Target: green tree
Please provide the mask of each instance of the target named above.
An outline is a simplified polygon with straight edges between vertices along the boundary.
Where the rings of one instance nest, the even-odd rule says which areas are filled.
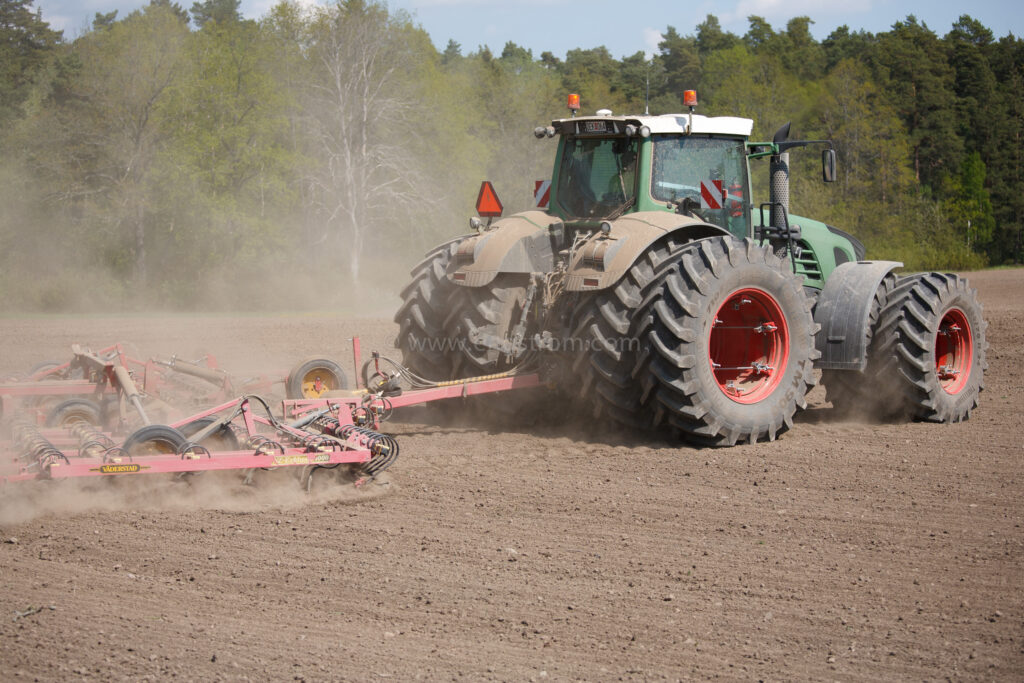
[[[195,25],[201,29],[209,22],[227,23],[241,21],[241,16],[239,12],[240,0],[206,0],[200,1],[196,0],[190,10]]]
[[[664,68],[665,76],[663,87],[658,90],[659,94],[672,96],[681,104],[682,95],[685,90],[697,88],[702,75],[700,52],[696,40],[692,37],[680,36],[674,27],[668,26],[662,34],[662,39],[659,43],[660,60]]]
[[[640,51],[631,56],[623,57],[618,78],[622,95],[626,103],[624,112],[637,113],[644,111],[651,95],[655,98],[655,111],[659,111],[657,107],[661,104],[657,94],[665,90],[666,74],[660,58],[648,59],[644,52]]]
[[[114,10],[108,13],[96,13],[92,22],[92,31],[98,31],[109,28],[116,23],[117,19],[118,10]]]
[[[1024,262],[1024,40],[1009,35],[988,46],[987,55],[997,81],[993,118],[984,122],[996,143],[988,151],[988,158],[982,157],[988,169],[987,177],[997,222],[996,232],[988,248],[989,257],[995,263]]]
[[[1000,114],[995,110],[998,105],[996,78],[988,62],[987,49],[992,44],[992,32],[967,15],[963,15],[953,26],[953,30],[946,36],[944,42],[950,46],[950,62],[954,71],[955,90],[961,123],[958,131],[968,148],[982,151],[986,157],[991,157],[994,145],[999,144],[990,122]]]
[[[708,14],[703,22],[697,25],[697,30],[695,42],[699,56],[703,58],[714,52],[729,49],[738,43],[740,39],[734,34],[722,30],[719,20],[716,15]]]
[[[149,5],[157,7],[162,7],[171,11],[185,24],[188,24],[190,20],[189,12],[183,8],[180,4],[171,0],[150,0]]]
[[[508,41],[504,47],[500,59],[505,65],[518,73],[533,63],[532,51],[517,45],[513,41]]]
[[[360,277],[364,260],[372,245],[386,243],[397,235],[376,228],[383,225],[406,230],[434,199],[432,180],[435,172],[411,153],[425,118],[418,105],[422,77],[412,65],[429,66],[437,57],[427,37],[401,13],[391,16],[385,6],[357,0],[348,0],[330,8],[315,8],[309,38],[310,73],[304,94],[305,130],[309,157],[317,162],[307,181],[309,201],[314,205],[320,233],[311,243],[324,245],[334,264],[342,258],[353,281]]]
[[[294,206],[294,189],[289,182],[296,160],[289,142],[287,90],[276,81],[272,63],[278,59],[269,30],[253,22],[210,22],[190,37],[183,61],[182,75],[168,92],[164,128],[172,136],[160,168],[161,185],[166,189],[152,201],[153,212],[159,210],[165,223],[178,226],[164,235],[181,256],[177,264],[186,263],[196,270],[216,269],[229,260],[238,268],[279,247],[282,212]],[[165,280],[174,278],[173,269],[164,274]]]
[[[442,64],[446,66],[453,64],[462,58],[461,49],[461,45],[453,39],[449,39],[448,43],[442,55]]]
[[[91,32],[79,39],[72,48],[82,66],[68,86],[69,91],[62,101],[55,100],[53,88],[41,88],[20,131],[31,168],[59,202],[72,207],[90,236],[89,244],[102,254],[102,259],[120,274],[129,274],[137,287],[145,286],[151,256],[148,245],[159,227],[152,223],[151,198],[161,189],[154,186],[154,172],[168,137],[163,125],[167,91],[181,71],[181,55],[188,31],[175,14],[165,8],[148,6],[103,30]]]
[[[62,40],[62,32],[53,30],[42,17],[41,11],[32,12],[32,0],[0,0],[0,124],[16,115],[19,107],[27,96],[33,80]]]
[[[748,31],[743,37],[743,41],[750,50],[755,52],[764,48],[769,45],[776,35],[774,30],[769,23],[763,17],[755,15],[748,16],[749,27]]]
[[[626,107],[626,100],[621,91],[619,80],[620,66],[605,47],[601,46],[593,49],[574,49],[567,52],[565,61],[561,69],[565,91],[579,93],[583,112],[604,108],[621,111]]]
[[[851,59],[864,63],[871,63],[875,60],[872,55],[877,41],[874,35],[862,30],[852,33],[847,25],[842,25],[834,30],[822,43],[825,56],[825,67],[828,72],[840,62],[846,59]]]
[[[966,243],[976,251],[984,251],[994,237],[996,224],[989,192],[985,187],[986,169],[979,152],[973,152],[965,156],[958,178],[948,182],[944,205],[951,224],[956,232],[964,235]]]
[[[964,143],[957,133],[955,112],[954,83],[955,72],[948,63],[946,48],[926,25],[918,23],[915,17],[909,16],[905,21],[896,23],[890,32],[879,34],[876,75],[896,106],[910,137],[915,176],[920,183],[931,185],[941,182],[943,175],[949,175],[959,169]]]
[[[823,90],[826,94],[817,107],[824,137],[833,141],[838,149],[842,170],[838,184],[842,201],[853,203],[866,200],[884,205],[896,201],[906,193],[912,191],[914,182],[906,133],[896,113],[871,79],[869,69],[851,58],[839,63],[828,76]]]
[[[802,16],[791,19],[787,24],[786,32],[779,37],[784,42],[780,52],[785,68],[792,74],[803,80],[818,80],[824,75],[826,58],[825,49],[811,36],[809,28],[810,24],[815,23],[808,17]]]

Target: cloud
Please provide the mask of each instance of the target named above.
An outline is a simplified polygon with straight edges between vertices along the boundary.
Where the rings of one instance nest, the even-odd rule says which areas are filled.
[[[742,34],[749,28],[748,17],[752,15],[763,17],[777,30],[784,29],[787,21],[797,16],[810,16],[817,24],[829,24],[836,19],[847,21],[846,16],[869,13],[873,7],[874,0],[846,0],[840,3],[831,1],[827,2],[820,0],[739,0],[732,11],[713,12],[720,18],[723,28]]]
[[[516,5],[527,6],[545,6],[566,4],[569,0],[404,0],[397,5],[407,5],[414,9],[430,7],[451,7],[458,6],[491,7],[504,10]]]
[[[659,52],[658,44],[663,40],[663,36],[660,30],[647,27],[642,30],[643,40],[644,52],[647,59],[651,59],[654,55]]]

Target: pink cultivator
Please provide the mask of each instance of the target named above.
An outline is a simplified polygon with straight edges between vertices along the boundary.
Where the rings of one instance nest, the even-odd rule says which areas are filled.
[[[0,397],[8,423],[11,442],[0,444],[0,481],[154,474],[181,474],[223,470],[244,470],[247,484],[258,469],[298,468],[300,484],[308,490],[315,472],[343,467],[356,487],[375,478],[396,461],[400,449],[395,439],[376,430],[397,408],[440,400],[539,386],[538,375],[509,373],[457,381],[430,382],[414,375],[397,363],[373,354],[373,376],[366,377],[370,364],[363,371],[368,387],[346,392],[344,375],[337,364],[323,359],[306,359],[283,380],[292,398],[284,400],[279,418],[264,398],[251,393],[165,424],[152,424],[149,412],[174,410],[158,396],[170,396],[168,371],[184,372],[216,385],[215,395],[235,387],[229,375],[214,367],[178,361],[139,361],[128,356],[120,344],[95,353],[73,346],[74,360],[33,373],[27,381],[0,384]],[[359,367],[359,341],[353,339],[354,364]],[[144,425],[127,434],[129,418]],[[260,385],[271,386],[275,381],[260,377]],[[382,371],[382,362],[391,372]]]

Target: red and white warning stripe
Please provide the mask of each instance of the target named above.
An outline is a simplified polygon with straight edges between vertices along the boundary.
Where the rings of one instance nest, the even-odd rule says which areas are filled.
[[[725,192],[722,180],[713,180],[709,181],[701,181],[701,209],[721,209],[725,199]]]
[[[551,180],[537,180],[535,183],[535,189],[534,193],[535,199],[535,205],[539,208],[548,208],[550,197],[550,192]]]

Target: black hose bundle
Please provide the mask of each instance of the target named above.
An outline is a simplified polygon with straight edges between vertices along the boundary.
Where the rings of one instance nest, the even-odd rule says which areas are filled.
[[[347,440],[356,440],[371,452],[371,459],[362,465],[362,470],[373,479],[389,467],[397,460],[399,453],[399,446],[397,440],[388,435],[382,434],[369,429],[351,424],[341,426],[338,436]]]

